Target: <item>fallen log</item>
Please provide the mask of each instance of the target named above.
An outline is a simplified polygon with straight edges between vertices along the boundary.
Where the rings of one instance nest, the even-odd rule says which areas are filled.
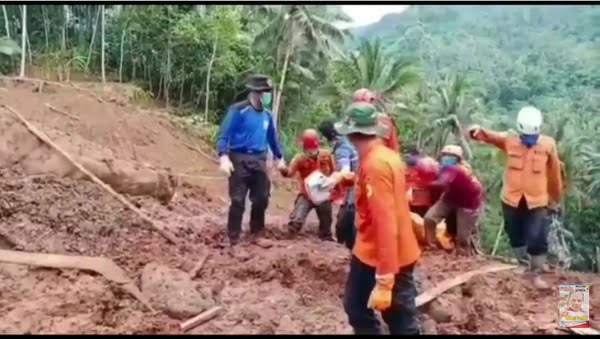
[[[185,332],[209,321],[213,319],[220,314],[223,309],[219,306],[215,306],[209,310],[202,313],[180,324],[180,329]]]
[[[495,272],[513,269],[517,268],[519,266],[513,265],[498,264],[496,265],[491,265],[478,270],[467,272],[450,279],[447,279],[438,284],[433,288],[428,290],[421,294],[416,299],[416,304],[418,308],[432,301],[445,292],[455,287],[465,283],[475,276]]]
[[[81,172],[99,186],[118,200],[126,207],[151,226],[161,234],[161,235],[174,244],[178,244],[179,242],[175,236],[165,229],[164,225],[158,221],[147,216],[132,204],[124,197],[118,193],[79,163],[75,160],[65,151],[57,145],[48,137],[23,117],[22,115],[12,108],[6,105],[1,105],[10,112],[24,124],[26,128],[40,140],[48,145],[59,153]]]
[[[56,113],[61,114],[75,120],[80,120],[80,118],[78,117],[63,111],[63,110],[58,109],[47,103],[46,102],[46,107],[50,109],[52,111]]]
[[[208,260],[210,256],[210,254],[206,254],[202,256],[196,265],[190,272],[190,276],[192,279],[195,278],[202,269],[204,265]]]
[[[192,150],[197,152],[206,158],[217,164],[219,163],[219,160],[218,160],[211,156],[207,154],[203,151],[196,147],[185,142],[182,142],[182,144]]]
[[[152,312],[157,312],[150,304],[133,282],[127,275],[125,271],[108,258],[101,257],[73,256],[63,255],[6,250],[0,250],[0,262],[25,265],[64,269],[76,269],[95,272],[101,275],[108,280],[118,284],[126,291],[132,295]]]

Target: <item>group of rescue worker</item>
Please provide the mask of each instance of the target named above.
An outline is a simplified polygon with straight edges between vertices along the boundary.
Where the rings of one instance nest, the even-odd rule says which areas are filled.
[[[404,155],[400,156],[401,147],[395,122],[392,117],[381,111],[377,95],[368,89],[358,89],[340,121],[325,120],[315,129],[305,130],[300,136],[301,153],[295,155],[288,166],[284,159],[270,107],[272,87],[269,78],[263,75],[250,76],[246,86],[249,91],[247,99],[230,107],[223,122],[217,144],[221,170],[229,176],[229,193],[231,201],[228,220],[228,246],[232,254],[240,239],[242,217],[247,194],[251,200],[250,227],[250,241],[265,248],[271,245],[264,237],[265,215],[271,190],[267,169],[267,150],[271,149],[280,173],[287,178],[297,177],[299,192],[287,226],[291,237],[299,233],[311,209],[315,210],[319,221],[318,236],[325,241],[338,240],[353,251],[344,296],[344,308],[355,334],[381,334],[380,324],[373,310],[379,311],[392,334],[419,334],[416,306],[416,291],[413,270],[421,255],[421,250],[439,247],[449,250],[455,249],[457,255],[470,255],[477,250],[476,237],[479,219],[484,207],[485,190],[464,157],[461,145],[446,145],[435,158],[428,156],[415,146],[404,147]],[[561,171],[555,141],[550,137],[541,134],[542,114],[535,107],[527,106],[518,112],[516,131],[500,133],[473,124],[467,131],[471,139],[496,146],[507,155],[501,198],[503,206],[504,226],[515,254],[519,260],[526,261],[529,254],[529,274],[535,287],[542,290],[549,287],[540,275],[548,251],[546,214],[557,209],[562,193]],[[335,228],[335,240],[332,234],[333,205],[339,205]],[[331,147],[332,152],[320,146],[322,136]]]

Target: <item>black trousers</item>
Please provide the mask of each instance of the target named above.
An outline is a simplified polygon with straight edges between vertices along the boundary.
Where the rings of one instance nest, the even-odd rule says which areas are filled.
[[[265,225],[265,213],[268,206],[270,194],[270,181],[267,173],[266,158],[266,153],[257,154],[235,153],[229,155],[234,168],[233,174],[229,177],[229,195],[231,202],[228,217],[228,234],[231,241],[235,242],[239,240],[242,229],[242,221],[245,208],[245,202],[248,195],[251,202],[250,227],[250,232],[255,234],[263,230]]]
[[[357,257],[351,256],[350,271],[346,285],[344,300],[344,308],[355,334],[382,334],[379,322],[373,310],[368,308],[368,301],[371,293],[376,283],[376,269],[362,263]],[[420,334],[417,318],[416,296],[417,292],[413,276],[414,264],[403,268],[395,276],[395,281],[392,293],[392,306],[381,314],[390,331],[390,334]]]
[[[524,198],[520,202],[517,208],[511,206],[504,203],[502,205],[503,209],[504,223],[505,230],[508,236],[512,248],[527,247],[527,254],[534,256],[547,254],[548,250],[547,235],[548,237],[548,224],[546,220],[547,213],[547,209],[544,207],[529,209]]]
[[[330,201],[326,201],[316,206],[303,195],[301,194],[296,197],[294,208],[290,216],[290,220],[288,224],[292,231],[296,233],[300,231],[306,220],[310,211],[314,209],[317,215],[319,222],[319,229],[318,234],[321,239],[331,238],[332,210],[332,205]]]
[[[351,249],[353,248],[355,241],[356,234],[355,221],[355,205],[346,203],[341,206],[338,212],[335,230],[336,230],[336,236],[338,243],[343,244],[348,248]]]

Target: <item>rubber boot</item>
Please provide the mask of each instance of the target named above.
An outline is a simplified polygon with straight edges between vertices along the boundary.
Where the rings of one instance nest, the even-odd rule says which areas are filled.
[[[533,283],[534,287],[539,290],[545,290],[550,287],[542,278],[540,274],[546,261],[546,255],[539,255],[537,256],[530,256],[530,270],[532,275]]]
[[[514,255],[517,260],[519,265],[522,265],[527,263],[527,246],[523,246],[521,247],[512,248],[513,252]],[[517,271],[517,273],[523,274],[527,271],[526,267],[520,267]]]

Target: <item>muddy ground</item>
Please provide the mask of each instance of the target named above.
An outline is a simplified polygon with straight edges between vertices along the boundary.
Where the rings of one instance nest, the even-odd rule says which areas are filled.
[[[2,102],[13,107],[41,129],[58,132],[48,133],[52,138],[62,134],[61,143],[70,147],[91,143],[99,145],[107,156],[168,169],[175,173],[202,172],[217,179],[196,178],[181,184],[171,203],[165,204],[146,196],[128,196],[129,200],[150,216],[165,223],[184,243],[177,245],[168,244],[165,239],[145,226],[138,217],[93,183],[74,178],[46,175],[28,176],[19,164],[9,164],[0,170],[0,248],[49,253],[109,257],[124,269],[160,312],[154,315],[117,285],[98,275],[86,272],[0,264],[0,333],[180,333],[179,322],[215,305],[223,306],[224,314],[194,330],[189,333],[255,334],[316,333],[342,334],[351,332],[340,303],[348,267],[349,252],[339,244],[316,241],[316,224],[311,220],[297,240],[283,238],[284,225],[294,197],[287,192],[277,192],[268,214],[268,236],[274,244],[269,250],[245,244],[244,257],[233,260],[218,245],[224,235],[227,208],[226,181],[219,177],[213,162],[184,145],[194,142],[167,119],[157,114],[144,113],[129,103],[127,92],[113,89],[91,93],[46,84],[39,94],[39,84],[4,82],[0,96]],[[597,275],[547,273],[546,277],[555,287],[549,292],[539,292],[532,289],[524,277],[512,270],[480,276],[441,295],[421,316],[424,332],[437,334],[502,333],[559,333],[553,326],[557,321],[557,284],[561,282],[600,282]],[[426,253],[417,270],[420,293],[443,280],[489,264],[485,259],[458,259],[443,253]],[[198,260],[209,253],[209,258],[196,278],[188,275]],[[47,111],[46,103],[69,112],[79,120]],[[600,307],[599,295],[592,290],[592,310]]]

